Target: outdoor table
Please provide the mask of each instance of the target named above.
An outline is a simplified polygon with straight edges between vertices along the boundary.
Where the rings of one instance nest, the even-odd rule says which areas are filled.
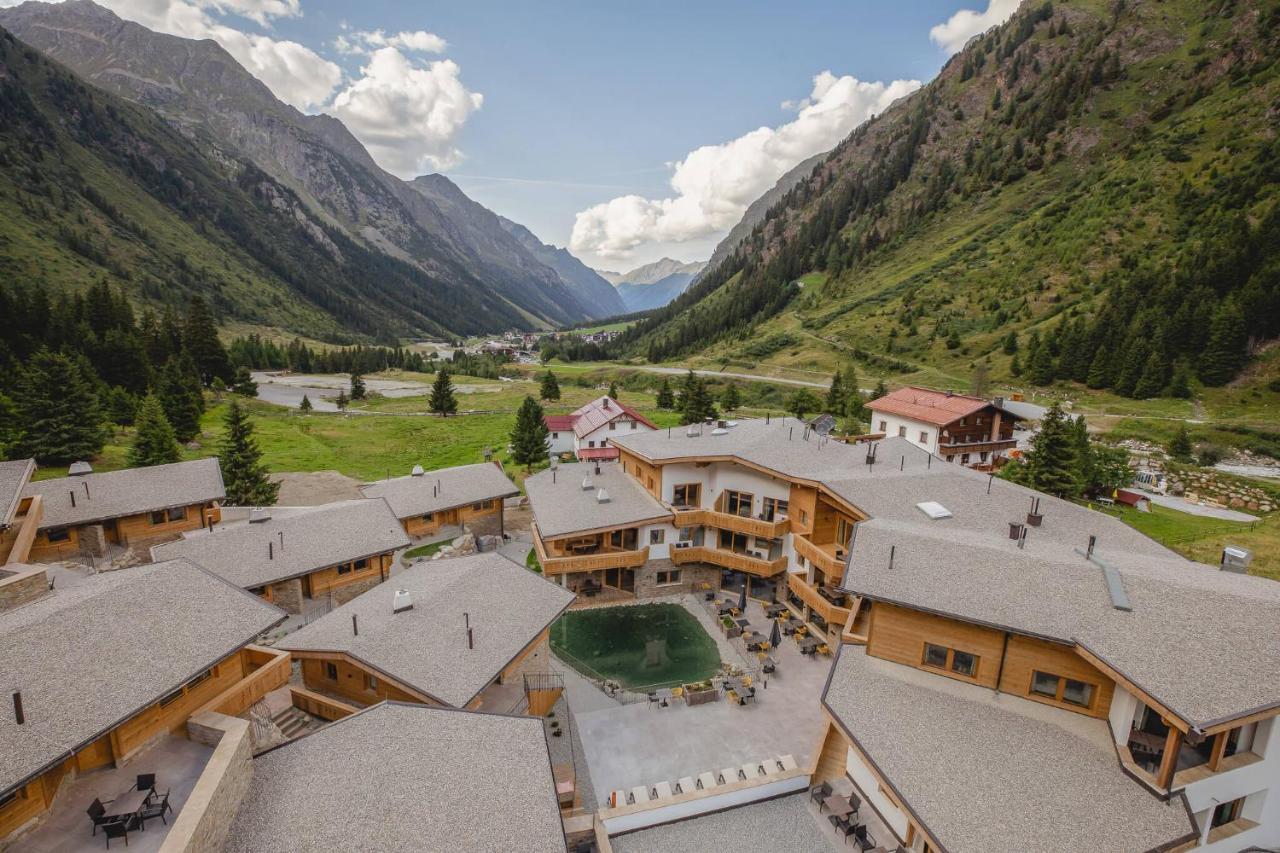
[[[655,691],[655,694],[662,705],[665,706],[674,698],[674,694],[670,688],[662,688]]]
[[[736,605],[727,602],[723,602],[719,604],[717,609],[718,615],[724,615],[729,613],[734,609]]]
[[[748,619],[744,617],[740,617],[734,620],[737,625],[741,628],[746,629],[750,624]]]
[[[766,613],[770,618],[774,618],[787,610],[786,605],[779,603],[770,604],[766,609]]]
[[[770,656],[766,656],[761,659],[762,667],[762,671],[766,673],[771,673],[775,671],[776,667],[776,661]]]
[[[800,648],[805,652],[815,651],[819,644],[813,637],[807,637],[800,642]]]
[[[844,818],[853,813],[854,810],[849,801],[847,796],[833,794],[825,798],[823,805],[833,815],[839,818]]]
[[[131,790],[118,796],[108,806],[109,812],[112,817],[125,817],[134,816],[141,811],[149,796],[150,791]]]
[[[1130,739],[1154,752],[1160,751],[1164,746],[1166,742],[1166,738],[1143,731],[1133,731],[1130,735]]]

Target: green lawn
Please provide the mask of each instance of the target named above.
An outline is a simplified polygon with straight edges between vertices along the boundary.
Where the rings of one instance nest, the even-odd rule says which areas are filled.
[[[663,603],[570,611],[552,626],[551,647],[567,662],[590,676],[614,679],[628,689],[653,688],[685,684],[707,679],[719,670],[720,660],[716,644],[691,613],[679,605]]]
[[[446,545],[450,544],[450,540],[443,540],[438,542],[422,545],[408,550],[403,554],[403,559],[408,560],[420,557],[429,557],[434,554]]]
[[[1151,512],[1143,512],[1124,506],[1113,512],[1124,522],[1159,542],[1191,559],[1214,565],[1219,562],[1222,548],[1229,544],[1248,548],[1255,553],[1249,573],[1280,580],[1280,514],[1272,514],[1252,523],[1239,523],[1197,516],[1164,507],[1152,505]]]

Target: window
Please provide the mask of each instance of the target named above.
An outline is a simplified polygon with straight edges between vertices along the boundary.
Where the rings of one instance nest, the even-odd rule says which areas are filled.
[[[919,443],[924,444],[928,444],[928,433],[925,431],[921,431],[919,434]]]
[[[594,440],[589,440],[588,444],[589,448],[595,448],[596,445]]]
[[[336,664],[329,662],[324,663],[325,671],[325,677],[329,680],[336,681],[338,678],[338,673]]]
[[[961,464],[966,465],[970,463],[970,453],[965,453],[961,455]]]
[[[153,511],[150,515],[150,523],[153,525],[163,525],[166,521],[166,513],[161,509],[160,511]]]
[[[551,434],[551,438],[553,439],[557,439],[560,437],[559,436],[558,432],[552,432]]]
[[[726,490],[726,511],[731,514],[746,517],[751,515],[754,497],[751,493],[740,492],[732,490]]]
[[[1064,685],[1062,698],[1064,702],[1088,708],[1091,703],[1093,692],[1093,685],[1078,680],[1066,679]]]
[[[971,653],[957,650],[931,643],[925,643],[922,659],[923,665],[940,669],[944,669],[961,676],[972,678],[977,676],[979,657]]]
[[[1050,698],[1056,699],[1061,679],[1056,676],[1037,671],[1033,673],[1031,688],[1032,693]]]
[[[1029,693],[1049,699],[1086,708],[1091,707],[1096,685],[1086,682],[1039,671],[1033,671]]]
[[[673,504],[676,506],[687,507],[697,507],[700,503],[700,484],[694,483],[692,484],[678,484],[673,487]]]
[[[365,689],[371,692],[376,692],[378,687],[378,682],[375,676],[367,674],[364,677],[365,685]]]
[[[963,417],[959,419],[959,425],[961,426],[965,426],[967,422],[967,418]]]
[[[1211,820],[1211,827],[1219,827],[1237,820],[1240,816],[1244,803],[1244,798],[1240,798],[1232,801],[1220,804],[1213,812]]]
[[[808,515],[807,510],[802,508],[799,512],[800,521],[802,525],[807,524],[808,520]]]
[[[649,542],[652,545],[659,545],[665,543],[665,529],[650,529]]]
[[[685,542],[693,539],[693,527],[684,527],[679,530],[679,541]]]
[[[187,515],[186,507],[178,507],[165,510],[161,510],[153,511],[150,515],[150,521],[152,525],[160,525],[168,522],[181,521],[186,519]]]
[[[906,426],[898,426],[898,437],[905,437],[907,433],[907,429]]]
[[[846,547],[852,538],[854,525],[853,521],[843,517],[839,517],[837,521],[837,535],[836,542],[838,547]]]
[[[187,516],[187,508],[185,507],[178,507],[167,510],[167,517],[170,522],[185,520]]]
[[[425,523],[430,523],[433,519],[433,513],[427,512],[429,513],[424,513],[421,517],[421,521]]]
[[[70,533],[69,529],[47,530],[46,537],[47,541],[51,543],[64,542],[70,540]]]
[[[989,451],[981,451],[980,454],[980,461],[985,464],[988,461]]]
[[[493,500],[485,500],[472,504],[471,510],[476,511],[484,511],[490,509],[493,504]]]
[[[788,501],[784,499],[765,497],[763,503],[764,518],[768,521],[775,521],[787,515],[789,506]]]
[[[608,429],[611,431],[615,431],[616,429],[616,422],[611,421],[608,425]]]
[[[195,688],[200,684],[212,677],[212,670],[207,669],[190,680],[185,686],[189,689]]]
[[[667,571],[660,571],[656,572],[656,586],[666,586],[679,584],[681,574],[680,570],[669,570]]]
[[[183,693],[183,688],[180,687],[164,696],[159,701],[160,707],[166,707],[172,704],[182,697]]]
[[[879,431],[883,433],[887,431],[887,421],[881,420],[879,424]]]

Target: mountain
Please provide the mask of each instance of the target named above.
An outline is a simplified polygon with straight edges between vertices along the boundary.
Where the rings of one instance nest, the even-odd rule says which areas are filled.
[[[613,285],[625,306],[625,314],[650,310],[664,306],[683,293],[690,283],[707,265],[702,262],[685,263],[667,257],[624,273],[596,271]]]
[[[329,340],[349,340],[353,334],[388,342],[412,335],[454,336],[520,323],[523,313],[446,257],[431,271],[377,251],[316,214],[295,191],[251,163],[225,155],[215,158],[154,112],[97,89],[0,28],[0,282],[37,290],[49,298],[68,288],[82,289],[103,280],[119,287],[137,302],[177,307],[200,292],[226,319],[248,324],[271,324]]]
[[[55,5],[33,2],[0,11],[0,23],[28,43],[107,91],[156,110],[215,159],[223,157],[246,160],[292,190],[315,218],[343,231],[352,239],[449,281],[458,289],[483,288],[509,305],[483,321],[516,326],[559,325],[589,316],[555,272],[537,260],[499,225],[496,218],[439,176],[407,183],[381,169],[339,120],[327,115],[308,116],[283,103],[212,40],[195,41],[153,32],[86,0],[72,0]]]
[[[733,252],[743,240],[747,238],[758,224],[764,220],[771,208],[799,183],[810,175],[817,166],[827,158],[828,154],[818,154],[805,160],[785,173],[768,191],[749,205],[742,218],[719,243],[705,266],[710,269],[716,266]]]
[[[626,313],[625,305],[610,283],[594,270],[588,267],[566,249],[543,243],[526,227],[503,217],[498,217],[501,226],[540,262],[554,270],[579,303],[595,318],[613,317]]]
[[[1239,0],[1206,12],[1200,3],[1067,1],[1024,4],[1007,23],[974,39],[926,86],[861,126],[777,201],[739,244],[672,303],[629,329],[614,346],[615,354],[754,365],[763,362],[825,372],[852,359],[867,370],[921,381],[963,383],[979,363],[993,380],[1041,386],[1066,381],[1136,397],[1189,394],[1188,379],[1221,385],[1280,333],[1280,138],[1275,131],[1280,82],[1280,7],[1268,0]]]

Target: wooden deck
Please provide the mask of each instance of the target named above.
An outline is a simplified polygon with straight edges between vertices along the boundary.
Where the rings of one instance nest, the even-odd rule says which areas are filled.
[[[783,556],[773,560],[758,559],[730,551],[708,546],[696,546],[685,548],[673,548],[670,552],[671,563],[679,565],[701,562],[762,577],[772,577],[786,570],[787,558]]]
[[[834,543],[816,544],[805,536],[797,535],[793,538],[793,545],[797,554],[812,563],[827,576],[837,578],[843,577],[845,569],[844,559],[836,557],[836,547]]]

